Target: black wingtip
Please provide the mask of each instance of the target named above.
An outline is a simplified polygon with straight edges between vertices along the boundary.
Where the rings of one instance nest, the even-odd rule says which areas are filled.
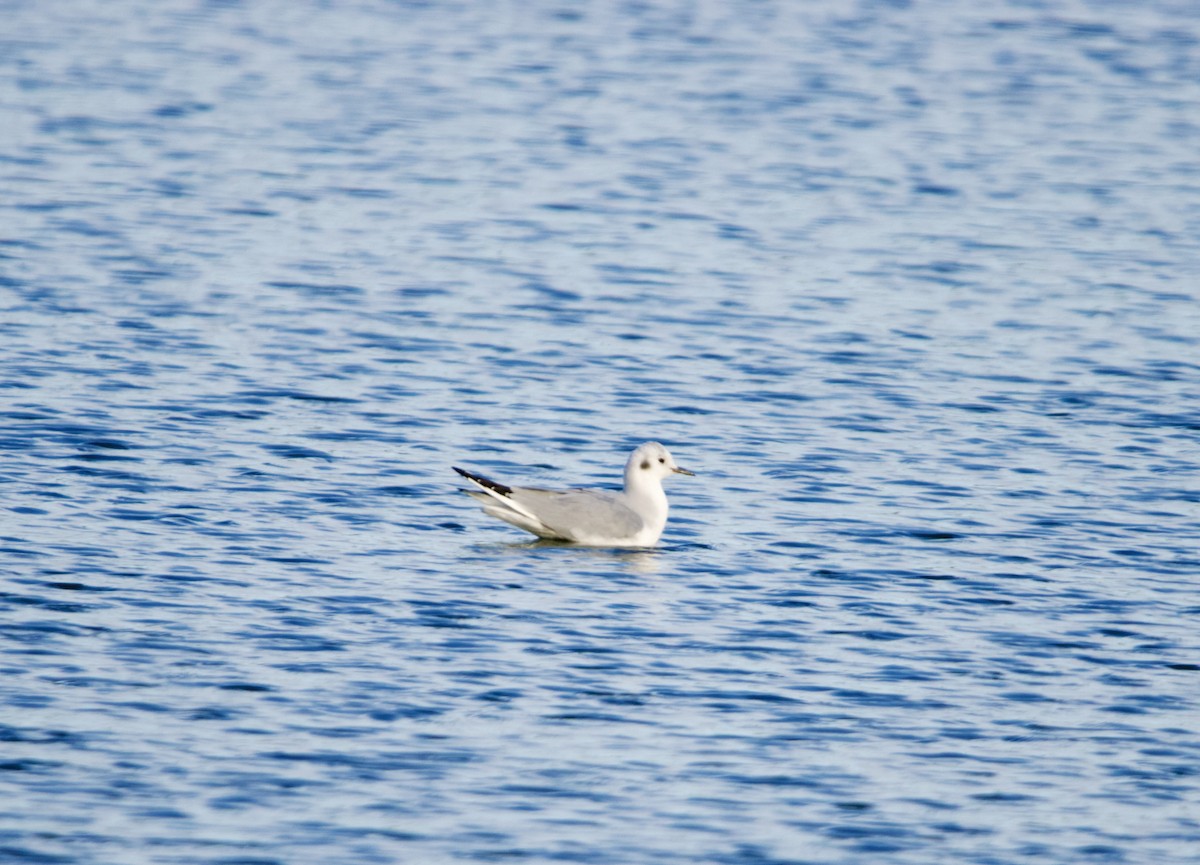
[[[482,476],[474,474],[456,466],[451,467],[462,476],[483,486],[503,496],[509,496],[513,493],[511,488]]]

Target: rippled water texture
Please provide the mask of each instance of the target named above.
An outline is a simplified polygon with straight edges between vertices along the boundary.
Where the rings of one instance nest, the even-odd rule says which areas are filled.
[[[219,865],[479,862],[686,863],[1195,863],[1200,838],[1200,7],[1190,1],[532,3],[14,1],[0,9],[0,862]],[[671,480],[672,518],[658,550],[632,553],[533,544],[459,495],[452,463],[515,483],[613,485],[631,446],[658,438],[699,477]]]

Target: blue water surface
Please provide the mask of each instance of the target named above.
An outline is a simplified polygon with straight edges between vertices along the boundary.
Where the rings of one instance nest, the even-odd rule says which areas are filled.
[[[1179,0],[876,0],[506,3],[21,0],[0,4],[0,840],[0,862],[84,865],[302,865],[469,862],[778,865],[782,863],[1195,863],[1200,838],[1200,6]],[[671,481],[672,517],[658,550],[616,551],[533,544],[458,494],[454,463],[515,483],[613,485],[633,445],[657,438],[699,477]]]

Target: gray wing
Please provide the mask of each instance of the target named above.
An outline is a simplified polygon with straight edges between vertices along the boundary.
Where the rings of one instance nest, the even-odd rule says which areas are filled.
[[[566,538],[577,539],[582,535],[600,535],[614,538],[633,537],[645,526],[642,518],[622,502],[617,494],[602,491],[584,490],[557,491],[518,487],[512,489],[511,497],[514,502],[534,515],[546,526]]]

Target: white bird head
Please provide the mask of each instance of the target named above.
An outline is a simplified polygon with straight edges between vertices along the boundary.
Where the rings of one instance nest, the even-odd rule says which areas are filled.
[[[670,453],[663,445],[657,442],[646,442],[637,448],[631,455],[626,465],[625,473],[627,481],[649,479],[660,480],[676,473],[694,477],[694,473],[677,465]]]

